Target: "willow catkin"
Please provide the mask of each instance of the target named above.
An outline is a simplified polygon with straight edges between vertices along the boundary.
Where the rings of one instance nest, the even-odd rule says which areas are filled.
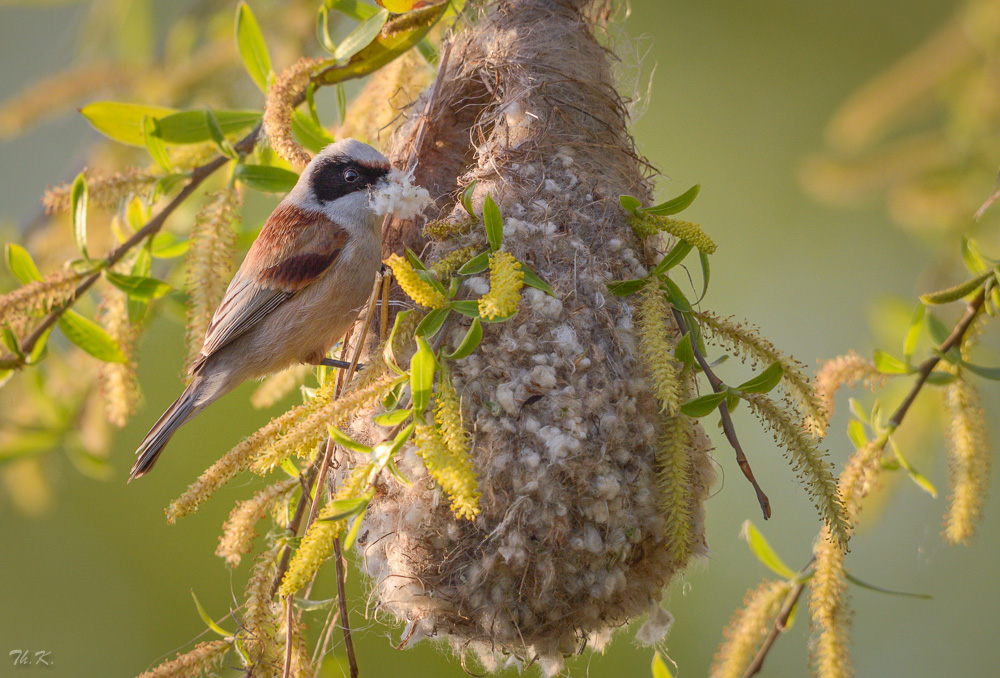
[[[679,410],[680,404],[681,381],[678,368],[674,362],[674,348],[668,337],[667,329],[671,314],[671,309],[657,283],[653,282],[645,285],[640,293],[637,305],[637,322],[639,337],[639,346],[645,369],[649,376],[652,388],[660,403],[662,411],[669,415],[673,415]]]
[[[743,607],[735,612],[724,632],[725,639],[714,656],[709,674],[710,678],[740,678],[750,664],[778,614],[792,586],[786,581],[765,581],[752,591],[748,591],[745,597]]]
[[[944,537],[952,544],[969,543],[974,535],[976,526],[982,517],[982,511],[989,485],[991,460],[984,417],[976,388],[965,379],[959,378],[947,387],[944,393],[951,493],[948,510],[945,517]]]
[[[247,675],[256,678],[276,678],[281,675],[282,663],[281,647],[278,641],[278,629],[280,624],[281,604],[272,598],[271,593],[272,582],[276,571],[275,562],[276,550],[263,552],[255,563],[245,590],[246,602],[240,619],[242,645],[250,664]]]
[[[392,254],[386,261],[392,270],[393,275],[405,293],[415,302],[423,306],[434,309],[443,308],[448,302],[447,297],[429,283],[421,279],[407,259],[396,254]]]
[[[235,227],[238,221],[241,196],[234,187],[215,193],[197,215],[192,229],[186,264],[186,280],[189,297],[187,331],[188,360],[189,364],[199,355],[212,317],[222,298],[228,284],[233,266],[233,250],[236,239]]]
[[[266,516],[280,499],[298,485],[298,478],[290,478],[271,485],[256,493],[251,499],[237,503],[223,527],[223,533],[220,537],[220,542],[215,552],[217,556],[224,558],[231,567],[239,566],[242,555],[250,552],[257,534],[255,527],[256,523]]]
[[[31,323],[34,317],[46,313],[71,301],[74,297],[77,283],[81,277],[78,273],[66,269],[53,272],[40,281],[34,281],[15,289],[8,293],[0,296],[0,326],[9,325],[15,334],[20,336]]]
[[[490,288],[488,292],[481,297],[478,302],[480,316],[489,319],[501,318],[512,315],[516,310],[521,298],[520,291],[524,284],[524,273],[514,256],[504,251],[496,251],[489,256],[489,270]]]
[[[845,355],[824,362],[816,374],[814,393],[822,408],[822,416],[815,421],[810,421],[811,427],[821,435],[825,432],[834,410],[834,396],[841,386],[852,386],[860,382],[867,388],[874,389],[885,383],[886,376],[877,370],[872,360],[864,357],[851,350]]]
[[[106,419],[112,424],[120,428],[124,427],[128,419],[135,411],[139,398],[139,389],[136,371],[137,366],[134,354],[138,330],[128,319],[128,297],[116,289],[105,294],[102,300],[99,314],[103,325],[111,337],[117,344],[127,359],[123,362],[101,362],[98,373],[98,379],[105,408]]]
[[[264,130],[274,150],[283,158],[296,167],[304,167],[311,159],[310,155],[295,139],[292,132],[292,114],[296,106],[302,101],[310,81],[310,74],[315,66],[322,63],[322,59],[312,59],[303,57],[275,78],[274,84],[268,89],[263,120]]]
[[[222,665],[224,655],[232,647],[229,640],[216,640],[201,643],[189,652],[180,654],[175,658],[139,675],[138,678],[192,678]]]

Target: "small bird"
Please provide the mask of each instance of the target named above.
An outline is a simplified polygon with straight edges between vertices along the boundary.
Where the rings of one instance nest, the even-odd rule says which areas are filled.
[[[293,189],[272,212],[228,287],[210,323],[202,349],[190,368],[191,383],[154,425],[137,450],[138,459],[130,472],[129,481],[148,473],[176,430],[220,397],[248,379],[260,378],[297,363],[322,364],[328,351],[352,323],[369,296],[381,259],[380,221],[371,205],[371,193],[387,187],[391,169],[388,159],[371,146],[353,139],[343,139],[324,148],[304,169]]]

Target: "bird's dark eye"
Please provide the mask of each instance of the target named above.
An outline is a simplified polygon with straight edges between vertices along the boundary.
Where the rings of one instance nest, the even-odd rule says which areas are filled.
[[[343,172],[343,177],[345,181],[351,183],[356,182],[360,178],[360,174],[354,169],[348,169]]]

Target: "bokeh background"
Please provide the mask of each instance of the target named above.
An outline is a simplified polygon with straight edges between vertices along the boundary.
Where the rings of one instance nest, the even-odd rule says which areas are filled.
[[[701,182],[702,194],[688,214],[719,242],[707,307],[750,319],[779,345],[813,368],[821,359],[894,341],[885,299],[894,294],[911,300],[926,287],[927,268],[946,250],[957,251],[957,234],[916,237],[891,223],[879,201],[851,210],[824,206],[804,194],[795,179],[804,157],[822,147],[823,128],[838,105],[855,89],[916,45],[955,10],[956,3],[928,0],[844,0],[833,4],[797,0],[677,2],[634,0],[624,30],[647,75],[656,64],[648,106],[634,127],[640,149],[668,178],[659,183],[666,196]],[[0,493],[0,675],[131,676],[189,644],[203,629],[189,592],[192,588],[213,617],[224,615],[245,582],[246,566],[232,573],[213,553],[220,528],[235,499],[250,496],[250,482],[236,482],[175,527],[166,525],[162,508],[217,456],[283,408],[255,412],[248,404],[249,385],[223,400],[181,431],[156,473],[129,487],[124,483],[136,443],[179,390],[184,351],[182,325],[161,316],[142,344],[138,362],[145,401],[131,423],[116,435],[110,461],[116,473],[107,483],[83,477],[58,454],[43,466],[55,492],[36,515],[25,515]],[[1000,662],[995,621],[1000,602],[1000,503],[995,479],[981,532],[971,548],[946,547],[939,536],[945,498],[934,500],[907,482],[889,482],[864,515],[865,525],[853,543],[848,565],[858,577],[888,587],[931,594],[932,600],[884,596],[864,589],[854,591],[854,655],[860,676],[996,675]],[[768,436],[743,412],[737,421],[745,447],[775,512],[766,525],[726,446],[718,445],[720,482],[707,507],[711,558],[695,566],[668,591],[669,609],[677,619],[664,645],[679,677],[704,675],[725,624],[747,590],[769,575],[738,537],[742,521],[751,517],[793,568],[806,563],[818,526],[813,508]],[[0,141],[0,218],[21,225],[36,215],[45,185],[73,178],[79,154],[97,135],[80,116],[65,116],[15,140]],[[72,56],[82,9],[77,4],[2,1],[0,7],[0,101],[42,76],[56,71]],[[358,653],[363,675],[464,676],[458,663],[427,642],[405,652],[392,650],[388,636],[397,631],[364,618],[364,588],[355,572],[351,579]],[[652,653],[621,632],[604,655],[587,654],[567,666],[570,676],[647,676]],[[941,489],[947,488],[942,439],[918,420],[934,416],[927,407],[912,416],[921,434],[906,441],[910,457]],[[807,674],[805,613],[771,653],[763,675],[788,676]],[[850,451],[841,410],[827,443],[838,467]],[[51,667],[15,667],[8,651],[50,651]],[[194,2],[155,2],[158,20],[168,21]],[[324,667],[325,676],[343,675],[342,646]],[[998,399],[988,385],[984,388],[988,421],[997,421]],[[996,231],[1000,214],[994,211],[978,228]],[[314,597],[332,596],[329,580],[321,580]],[[0,408],[11,406],[0,389]]]

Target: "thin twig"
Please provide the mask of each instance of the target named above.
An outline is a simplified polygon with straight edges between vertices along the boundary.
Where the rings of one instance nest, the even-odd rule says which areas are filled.
[[[287,595],[286,611],[286,627],[285,642],[286,648],[283,674],[283,678],[290,678],[291,672],[291,662],[293,645],[292,641],[293,615],[293,594]]]
[[[160,230],[169,216],[210,176],[231,160],[227,155],[220,155],[209,162],[191,170],[190,179],[176,196],[156,215],[126,241],[106,256],[98,269],[78,285],[70,300],[53,310],[22,344],[22,354],[30,355],[36,344],[41,338],[59,319],[101,276],[102,271],[110,268],[124,257],[134,247]],[[259,123],[251,132],[237,143],[233,148],[242,155],[252,152],[261,129]],[[2,359],[0,363],[4,368],[18,368],[23,366],[25,359],[16,357],[12,360]]]
[[[287,528],[287,534],[291,537],[297,536],[298,528],[305,511],[306,506],[311,494],[312,482],[314,477],[315,465],[306,469],[300,476],[300,482],[303,488],[295,513]],[[291,553],[291,546],[286,544],[283,549],[281,558],[270,589],[270,598],[274,599],[288,566]]]
[[[736,432],[725,398],[718,406],[723,429],[726,437],[736,454],[737,463],[744,475],[753,486],[765,520],[769,519],[771,515],[769,499],[760,487],[755,477],[739,441]],[[692,341],[692,349],[695,357],[709,381],[714,393],[723,392],[724,383],[712,370],[710,365],[697,346]],[[682,335],[689,331],[681,312],[675,308],[673,312],[675,320]]]
[[[945,355],[952,349],[960,345],[976,317],[984,306],[986,291],[985,285],[973,300],[968,303],[965,313],[955,326],[951,333],[932,355],[919,366],[917,379],[904,399],[889,419],[890,430],[894,430],[901,425],[907,413],[926,383],[931,373]],[[784,631],[789,617],[805,588],[805,582],[795,584],[762,645],[742,678],[750,678],[761,670],[767,655],[780,633]],[[801,572],[807,571],[816,558],[812,558]]]
[[[358,678],[359,670],[354,650],[349,621],[346,600],[346,575],[339,537],[334,539],[334,556],[336,561],[338,600],[340,622],[344,637],[351,678]]]

